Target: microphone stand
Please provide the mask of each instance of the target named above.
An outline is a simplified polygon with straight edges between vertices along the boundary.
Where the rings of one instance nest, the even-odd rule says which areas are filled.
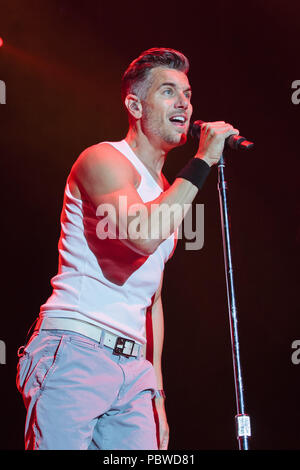
[[[227,188],[224,174],[225,162],[224,154],[223,153],[218,164],[218,185],[222,231],[224,257],[228,306],[230,325],[231,342],[233,365],[235,389],[237,413],[235,417],[236,430],[236,434],[239,446],[239,450],[249,450],[248,440],[251,435],[250,424],[250,417],[245,413],[244,396],[244,389],[242,377],[239,344],[238,323],[234,284],[232,260],[231,257],[230,234],[230,229],[228,215],[228,207],[226,194]]]

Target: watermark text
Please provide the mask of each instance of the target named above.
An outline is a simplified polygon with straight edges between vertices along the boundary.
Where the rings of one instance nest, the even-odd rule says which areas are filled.
[[[298,105],[300,102],[300,80],[294,80],[292,83],[291,88],[295,90],[292,94],[291,99],[293,104]]]
[[[98,238],[102,240],[109,238],[114,239],[147,240],[164,240],[170,237],[176,231],[177,239],[186,239],[185,248],[188,250],[200,250],[204,244],[204,204],[197,204],[193,207],[192,204],[181,204],[177,203],[169,204],[164,203],[158,204],[154,203],[149,206],[139,203],[128,205],[126,195],[119,197],[117,206],[109,203],[100,204],[97,208],[96,215],[100,219],[96,227],[96,233]]]
[[[0,340],[0,363],[1,365],[6,364],[6,346],[4,341],[2,340]]]
[[[291,346],[291,348],[295,350],[292,354],[291,359],[292,363],[295,365],[296,365],[300,364],[300,340],[294,340]]]
[[[6,104],[6,86],[4,81],[2,80],[0,80],[0,104]]]

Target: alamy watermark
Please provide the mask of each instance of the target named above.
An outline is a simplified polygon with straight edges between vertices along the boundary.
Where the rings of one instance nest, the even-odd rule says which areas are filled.
[[[295,90],[292,94],[291,99],[292,103],[296,105],[298,105],[300,102],[300,80],[294,80],[292,83],[291,88]]]
[[[175,203],[170,205],[165,203],[160,204],[152,203],[149,208],[144,204],[139,203],[127,205],[127,196],[119,196],[118,207],[109,203],[100,204],[97,208],[96,214],[100,219],[96,227],[96,233],[98,238],[103,240],[108,238],[113,239],[132,239],[130,240],[147,239],[154,240],[161,239],[165,240],[171,236],[174,231],[174,227],[179,226],[176,236],[179,240],[183,238],[186,240],[185,247],[188,250],[200,250],[204,244],[204,204],[197,204],[193,207],[192,204],[182,204]]]
[[[0,340],[0,365],[6,364],[6,345],[4,341],[2,340]]]
[[[2,80],[0,80],[0,104],[6,104],[6,85],[4,81]]]
[[[291,360],[294,365],[296,365],[300,364],[300,340],[294,340],[291,346],[292,349],[295,349],[291,356]]]

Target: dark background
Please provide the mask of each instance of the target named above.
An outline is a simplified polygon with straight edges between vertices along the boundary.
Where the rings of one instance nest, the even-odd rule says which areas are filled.
[[[299,2],[260,1],[240,2],[180,2],[162,1],[117,3],[104,1],[29,0],[21,1],[0,2],[0,35],[5,40],[0,52],[0,79],[6,82],[8,102],[0,107],[2,242],[1,322],[0,339],[6,343],[6,365],[0,365],[0,412],[1,416],[0,445],[1,449],[22,449],[25,412],[22,401],[15,388],[16,350],[24,341],[27,331],[50,293],[50,279],[57,271],[57,245],[60,229],[59,222],[65,180],[75,159],[84,148],[102,140],[122,140],[127,130],[127,119],[120,100],[120,79],[127,65],[143,50],[153,46],[177,48],[188,56],[191,66],[189,77],[193,90],[194,119],[224,120],[239,128],[241,134],[255,142],[255,148],[249,153],[228,152],[226,174],[228,183],[232,238],[232,247],[246,406],[252,425],[251,449],[299,449],[299,366],[292,363],[292,342],[300,338],[298,315],[299,267],[299,106],[292,103],[292,82],[299,78]],[[205,203],[205,241],[202,251],[186,251],[182,239],[173,258],[166,266],[163,294],[166,328],[164,367],[167,412],[171,430],[170,449],[236,449],[234,418],[236,410],[217,183],[216,166],[194,203]],[[165,167],[165,174],[171,182],[178,171],[195,152],[195,142],[189,142],[185,147],[170,152]]]

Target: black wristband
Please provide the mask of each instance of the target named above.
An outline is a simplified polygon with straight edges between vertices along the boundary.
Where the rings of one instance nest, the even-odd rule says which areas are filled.
[[[181,178],[185,179],[189,181],[193,184],[198,187],[199,191],[202,187],[207,177],[210,172],[211,168],[205,161],[199,158],[192,158],[185,166],[176,176],[176,178]]]

